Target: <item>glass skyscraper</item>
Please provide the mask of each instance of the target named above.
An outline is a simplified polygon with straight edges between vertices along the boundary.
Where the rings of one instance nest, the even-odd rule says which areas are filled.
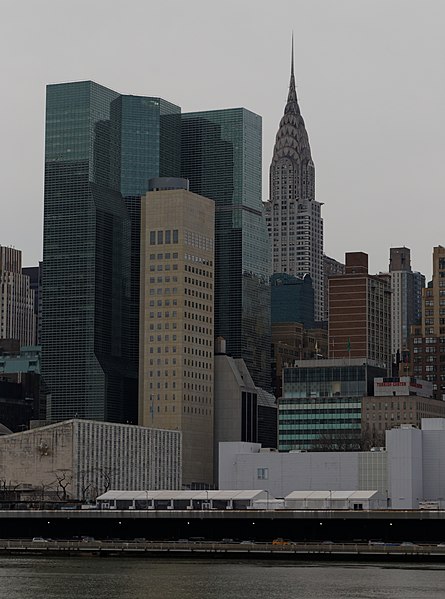
[[[46,116],[43,292],[42,345],[42,374],[50,392],[47,413],[48,420],[60,420],[74,416],[108,421],[137,422],[137,366],[139,290],[139,243],[140,195],[146,191],[149,178],[164,175],[178,176],[180,165],[180,109],[160,99],[125,96],[89,81],[48,86]]]
[[[182,151],[181,174],[190,181],[190,191],[214,200],[216,205],[215,234],[215,337],[224,337],[227,344],[227,353],[236,358],[243,358],[257,386],[270,389],[270,291],[269,278],[271,270],[269,242],[261,197],[261,117],[243,108],[189,113],[182,115]]]

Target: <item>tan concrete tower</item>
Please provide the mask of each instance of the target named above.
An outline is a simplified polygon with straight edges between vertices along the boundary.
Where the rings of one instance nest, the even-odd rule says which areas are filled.
[[[213,350],[214,327],[213,321],[214,291],[214,201],[187,191],[187,181],[179,179],[156,179],[150,181],[150,191],[141,200],[141,274],[139,388],[139,425],[181,431],[183,440],[183,484],[192,488],[213,483]]]

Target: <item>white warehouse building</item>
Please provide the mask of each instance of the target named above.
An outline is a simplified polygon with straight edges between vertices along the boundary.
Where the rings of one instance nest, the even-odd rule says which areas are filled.
[[[378,492],[380,507],[396,509],[418,509],[427,506],[445,509],[445,418],[422,419],[422,429],[408,425],[386,431],[386,450],[380,448],[367,452],[292,452],[282,453],[262,449],[260,444],[250,443],[221,443],[219,453],[219,489],[264,489],[274,498],[287,498],[294,492],[305,492],[324,492],[324,496],[333,499],[333,492],[372,491]]]

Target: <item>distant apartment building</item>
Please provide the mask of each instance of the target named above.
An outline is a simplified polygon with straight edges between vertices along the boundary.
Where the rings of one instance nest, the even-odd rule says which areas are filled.
[[[408,349],[408,339],[412,325],[420,323],[421,313],[421,300],[422,294],[421,290],[425,285],[425,278],[421,273],[412,271],[409,248],[402,247],[398,248],[390,248],[389,275],[391,290],[391,351],[393,364],[397,364],[403,361],[405,353]]]
[[[374,395],[362,398],[362,428],[364,436],[369,446],[383,446],[385,439],[385,431],[405,425],[411,425],[420,428],[422,418],[445,418],[445,402],[433,399],[433,386],[431,382],[407,376],[406,377],[374,378]]]
[[[33,345],[35,341],[36,321],[34,311],[34,293],[31,287],[29,276],[22,273],[22,256],[21,251],[10,247],[0,246],[0,339],[14,339],[19,341],[20,345]]]
[[[329,337],[329,357],[334,358],[359,358],[376,362],[379,366],[389,371],[391,364],[391,294],[390,285],[386,277],[370,275],[368,271],[368,254],[361,252],[352,252],[345,255],[346,268],[345,273],[329,277],[329,319],[328,323]]]
[[[438,246],[433,248],[433,273],[432,280],[422,291],[422,319],[421,326],[412,326],[409,344],[409,369],[411,375],[430,381],[433,385],[433,394],[436,399],[441,400],[445,398],[445,247]]]
[[[329,304],[329,284],[328,280],[330,276],[341,274],[345,274],[345,264],[340,262],[335,259],[324,254],[323,257],[323,265],[324,287],[324,321],[328,322]]]
[[[188,191],[186,179],[151,179],[149,192],[142,198],[141,213],[141,272],[139,372],[139,425],[181,431],[183,440],[183,484],[189,487],[213,484],[213,421],[214,261],[214,222],[215,206],[213,201]]]

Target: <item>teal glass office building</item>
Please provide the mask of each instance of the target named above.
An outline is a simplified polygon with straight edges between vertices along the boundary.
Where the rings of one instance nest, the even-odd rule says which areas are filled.
[[[302,323],[306,329],[310,329],[315,326],[314,317],[314,291],[311,277],[308,273],[302,278],[291,275],[287,273],[278,273],[271,276],[271,317],[272,323]]]
[[[269,278],[271,270],[269,241],[261,196],[262,123],[259,116],[243,108],[182,114],[182,155],[181,166],[182,176],[189,179],[191,191],[214,200],[216,205],[215,234],[215,337],[225,337],[227,352],[236,358],[243,358],[256,385],[266,389],[270,389],[270,289]]]
[[[74,417],[121,422],[137,422],[137,379],[139,288],[139,197],[146,191],[149,178],[159,176],[178,176],[180,167],[180,108],[158,98],[125,96],[90,81],[47,86],[46,107],[43,276],[42,283],[42,375],[50,391],[47,407],[47,420],[54,421]]]
[[[361,448],[361,415],[362,397],[373,394],[373,385],[374,377],[385,376],[385,371],[378,367],[358,359],[344,360],[300,361],[296,368],[285,368],[283,374],[283,396],[280,400],[279,409],[279,451],[302,450],[356,450]]]

